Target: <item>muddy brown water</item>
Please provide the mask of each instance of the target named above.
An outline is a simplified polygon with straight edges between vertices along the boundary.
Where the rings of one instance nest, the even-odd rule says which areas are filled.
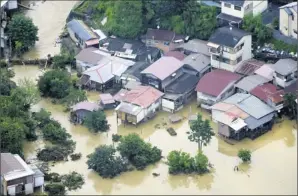
[[[85,127],[72,125],[69,121],[69,114],[64,112],[62,106],[53,104],[47,99],[42,99],[39,103],[33,106],[33,110],[44,108],[52,113],[52,117],[60,122],[72,136],[76,143],[76,152],[82,153],[82,158],[77,161],[60,162],[51,167],[51,171],[64,174],[74,170],[84,175],[86,183],[78,191],[69,191],[68,194],[86,195],[111,194],[188,194],[194,195],[205,194],[297,194],[297,131],[294,127],[295,122],[287,120],[274,126],[273,130],[254,140],[246,139],[233,145],[227,143],[215,136],[209,145],[202,149],[214,166],[214,170],[210,173],[202,176],[194,175],[183,175],[173,176],[168,174],[168,168],[164,159],[158,163],[147,168],[143,171],[134,171],[125,173],[113,179],[104,179],[86,167],[87,155],[93,152],[96,147],[103,144],[112,144],[111,136],[114,132],[123,135],[131,133],[137,133],[147,141],[160,148],[165,158],[171,150],[183,150],[194,155],[197,150],[197,144],[189,141],[186,133],[189,129],[187,120],[171,126],[176,130],[178,135],[173,137],[168,134],[163,126],[159,129],[154,128],[156,124],[161,124],[167,120],[169,114],[161,111],[154,119],[137,127],[117,125],[115,111],[107,111],[106,115],[111,128],[108,133],[96,134],[90,133]],[[54,47],[55,40],[59,35],[65,23],[65,19],[71,8],[76,2],[70,1],[47,1],[43,3],[37,2],[34,10],[28,11],[27,15],[33,18],[33,22],[38,26],[40,39],[35,48],[25,55],[26,58],[41,58],[49,54],[59,54],[59,47]],[[39,70],[37,66],[15,66],[15,81],[25,77],[36,80],[43,72]],[[26,142],[24,146],[25,158],[35,157],[37,148],[42,148],[45,143],[41,140],[34,142]],[[246,148],[252,151],[252,161],[249,165],[241,163],[237,156],[237,151],[242,148]],[[210,115],[196,108],[195,101],[183,109],[180,114],[187,117],[191,110],[192,115],[198,112],[202,114],[204,118],[210,119]],[[88,92],[88,99],[96,102],[99,94],[95,92]],[[240,172],[234,172],[233,168],[239,164]],[[153,172],[160,173],[160,177],[152,177]],[[211,123],[213,127],[216,133],[216,124]]]
[[[273,130],[260,137],[255,140],[246,139],[234,145],[230,145],[221,139],[214,137],[209,145],[203,149],[212,164],[214,164],[214,169],[211,173],[202,176],[192,175],[188,176],[184,175],[172,176],[168,174],[168,168],[164,160],[142,171],[127,172],[113,179],[104,179],[91,170],[88,170],[86,162],[87,160],[86,156],[94,151],[95,148],[102,144],[112,144],[111,136],[114,132],[123,135],[131,133],[137,133],[147,141],[157,146],[162,150],[165,157],[172,150],[182,150],[191,153],[193,156],[197,150],[197,145],[189,141],[186,133],[189,129],[188,124],[186,120],[182,122],[171,126],[177,131],[178,135],[174,137],[170,136],[165,130],[166,126],[156,129],[154,125],[166,122],[169,114],[165,112],[161,112],[152,120],[137,127],[121,125],[117,126],[115,111],[107,111],[106,115],[111,128],[108,133],[96,134],[90,133],[85,127],[72,125],[69,121],[69,114],[64,112],[62,105],[54,105],[48,99],[44,99],[34,106],[33,110],[44,108],[52,113],[52,117],[60,122],[72,136],[77,143],[75,151],[83,154],[82,160],[56,163],[50,170],[63,174],[74,170],[84,175],[86,183],[80,190],[68,192],[71,194],[188,194],[297,194],[297,130],[294,128],[295,122],[287,120],[274,126]],[[36,66],[14,66],[16,80],[25,77],[36,79],[41,72]],[[25,156],[29,158],[35,155],[37,149],[43,147],[44,143],[39,140],[35,142],[27,142],[24,147]],[[250,165],[242,164],[237,157],[237,151],[242,148],[247,148],[253,151],[252,156],[252,161]],[[179,113],[185,117],[191,112],[193,114],[198,112],[202,114],[204,118],[210,119],[210,115],[196,108],[195,103],[191,103]],[[98,93],[94,92],[88,92],[88,96],[90,100],[94,101],[98,99]],[[235,165],[239,165],[241,171],[237,172],[232,171]],[[152,177],[153,172],[160,173],[160,177]],[[216,132],[216,124],[212,123],[212,126]]]

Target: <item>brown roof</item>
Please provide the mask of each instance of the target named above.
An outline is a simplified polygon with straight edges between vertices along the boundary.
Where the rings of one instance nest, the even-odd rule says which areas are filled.
[[[183,66],[183,62],[173,57],[162,57],[140,73],[151,74],[153,75],[161,80],[163,80],[175,72]]]
[[[171,42],[175,40],[184,39],[185,37],[184,35],[176,34],[175,32],[168,30],[157,29],[153,29],[149,28],[145,36],[146,39],[152,39],[156,40],[167,41]]]
[[[179,60],[182,61],[185,57],[185,56],[182,52],[176,51],[171,51],[167,52],[163,55],[165,56],[169,56],[174,57]]]
[[[123,101],[130,103],[146,108],[152,104],[156,101],[161,97],[163,96],[163,93],[154,88],[150,86],[139,86],[127,92],[123,98]]]
[[[18,170],[25,170],[25,169],[20,162],[16,159],[14,155],[10,153],[1,153],[1,175],[4,175],[10,172],[12,172]]]
[[[275,103],[279,103],[279,102],[283,101],[284,90],[280,90],[274,85],[270,83],[267,83],[256,87],[252,90],[249,92],[253,95],[257,97],[265,102],[269,99],[273,102]]]
[[[227,71],[223,70],[216,70],[212,71],[203,76],[198,83],[196,89],[196,91],[204,93],[210,95],[214,96],[218,96],[231,82],[235,82],[241,78],[241,75]]]
[[[240,64],[240,66],[234,71],[237,73],[244,75],[250,75],[255,74],[253,73],[263,65],[265,64],[265,62],[256,60],[257,59],[249,59],[251,60],[247,60]]]

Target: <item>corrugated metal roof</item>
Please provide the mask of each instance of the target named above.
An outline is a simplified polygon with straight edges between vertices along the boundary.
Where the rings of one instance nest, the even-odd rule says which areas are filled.
[[[169,51],[165,53],[164,56],[169,56],[174,57],[179,60],[182,61],[185,57],[185,56],[182,52],[176,51]]]
[[[67,23],[67,27],[69,28],[79,36],[82,40],[86,41],[97,38],[95,34],[91,31],[91,29],[85,25],[83,21],[74,19]]]
[[[239,88],[240,89],[244,90],[248,92],[252,90],[254,88],[269,81],[268,79],[263,77],[259,75],[249,75],[251,76],[247,76],[242,79],[236,84],[235,83],[235,87]]]
[[[244,61],[236,68],[235,72],[243,75],[250,75],[254,74],[255,70],[259,69],[261,66],[265,64],[265,62],[256,60],[257,59],[251,59]]]
[[[271,121],[274,116],[274,113],[270,113],[272,114],[269,114],[261,118],[257,119],[253,117],[252,116],[245,119],[245,123],[246,123],[248,128],[250,129],[254,129],[270,121]]]
[[[271,66],[273,65],[271,64],[264,64],[264,65],[260,67],[260,68],[255,71],[255,74],[262,76],[268,79],[269,80],[273,80],[273,75],[274,71]]]
[[[298,8],[297,4],[297,0],[296,2],[292,2],[283,6],[280,7],[280,9],[289,8],[287,9],[292,8],[297,14],[297,6]]]
[[[99,94],[100,100],[103,104],[110,104],[115,103],[115,101],[112,95],[108,93],[104,94],[100,94],[100,96]]]
[[[120,102],[124,99],[125,95],[128,91],[129,90],[123,89],[122,89],[119,91],[113,96],[114,100]]]
[[[276,70],[274,71],[282,75],[286,75],[290,73],[292,73],[296,71],[297,71],[297,61],[295,61],[291,59],[281,59],[276,62],[276,63],[272,65],[272,69]]]
[[[86,48],[82,50],[75,56],[76,60],[77,60],[91,64],[95,65],[106,56],[104,55],[93,52],[97,50],[97,49],[93,47],[88,47],[90,48]]]
[[[210,57],[209,49],[208,48],[207,44],[208,42],[203,40],[197,39],[193,39],[191,40],[190,40],[186,43],[184,43],[176,47],[177,48],[183,48],[185,50],[197,53],[203,54]]]
[[[280,103],[279,102],[283,101],[283,95],[285,94],[283,90],[279,90],[276,86],[270,83],[266,83],[268,84],[261,85],[256,87],[250,91],[251,94],[257,97],[265,102],[269,101],[268,100],[269,98],[272,102],[276,103]]]
[[[210,57],[207,56],[202,54],[191,54],[184,58],[185,59],[181,62],[190,66],[194,69],[199,72],[203,70],[210,65]]]
[[[142,111],[142,108],[140,106],[134,105],[129,103],[121,102],[119,106],[118,105],[116,109],[114,110],[119,111],[126,113],[136,116],[138,114]]]
[[[84,102],[80,102],[71,107],[73,111],[82,110],[92,111],[96,111],[100,109],[100,106],[96,103],[91,102],[87,101],[82,101]]]

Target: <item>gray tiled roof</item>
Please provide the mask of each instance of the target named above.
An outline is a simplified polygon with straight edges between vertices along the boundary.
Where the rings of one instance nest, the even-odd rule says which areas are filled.
[[[194,53],[195,54],[191,54],[184,58],[183,63],[188,65],[192,67],[194,69],[199,72],[206,68],[208,65],[209,67],[210,61],[210,57],[206,56],[202,54],[198,54]]]
[[[74,19],[67,23],[67,27],[69,28],[80,37],[80,39],[84,40],[85,41],[92,39],[93,39],[97,38],[95,34],[89,29],[88,28],[83,22],[79,20]]]
[[[274,109],[264,103],[260,100],[254,96],[249,94],[237,93],[223,101],[223,102],[233,104],[235,105],[253,117],[257,119],[259,119],[269,114],[274,112]]]
[[[252,90],[254,88],[258,86],[267,82],[269,82],[269,79],[267,79],[259,75],[249,75],[251,76],[247,76],[240,80],[235,86],[236,87],[240,89],[242,89],[248,92]]]
[[[200,53],[205,55],[210,56],[210,55],[207,44],[208,42],[203,40],[197,39],[191,39],[193,40],[189,40],[189,41],[178,46],[176,47],[179,48],[183,48],[185,50],[197,53]]]
[[[251,116],[247,118],[244,120],[247,125],[249,129],[254,129],[270,121],[271,121],[274,116],[274,113],[270,113],[272,114],[269,114],[259,119],[257,119]]]
[[[18,170],[25,170],[25,169],[20,162],[16,159],[14,155],[10,153],[1,153],[1,175],[4,175],[10,172],[12,172]]]
[[[293,72],[297,71],[297,61],[295,61],[291,59],[281,59],[276,62],[276,63],[271,66],[275,71],[276,72],[282,75],[286,75]]]

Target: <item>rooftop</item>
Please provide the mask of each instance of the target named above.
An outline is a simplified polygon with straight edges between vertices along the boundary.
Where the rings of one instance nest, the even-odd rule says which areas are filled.
[[[147,68],[140,73],[149,74],[151,74],[160,79],[161,80],[163,80],[168,77],[172,74],[174,73],[183,66],[183,63],[177,59],[173,57],[163,57],[161,58],[152,64]]]
[[[122,77],[126,78],[127,77],[133,77],[138,80],[140,81],[141,79],[141,72],[145,69],[150,66],[150,63],[142,61],[138,61],[140,62],[137,62],[132,66],[127,69],[122,75]]]
[[[285,87],[284,91],[287,93],[289,93],[298,94],[298,79],[296,82],[286,87]]]
[[[224,27],[218,28],[211,36],[209,39],[209,42],[214,43],[220,45],[227,46],[233,48],[238,44],[238,43],[244,36],[251,35],[250,33],[242,30],[235,27],[230,27],[226,26]]]
[[[115,101],[112,95],[108,93],[106,94],[101,94],[99,95],[101,103],[104,104],[111,104],[115,103]]]
[[[67,27],[69,28],[79,36],[82,40],[87,41],[92,39],[96,39],[97,37],[89,28],[83,21],[74,19],[67,23]]]
[[[263,65],[265,64],[265,62],[254,59],[244,60],[236,69],[235,72],[243,75],[250,75],[255,74],[253,73]]]
[[[129,91],[125,89],[122,89],[119,91],[113,96],[114,100],[119,102],[123,101],[124,98],[126,93]]]
[[[82,101],[84,102],[80,102],[71,107],[73,111],[82,110],[92,111],[96,111],[100,109],[100,108],[99,104],[87,101]]]
[[[169,30],[155,29],[148,28],[145,36],[142,36],[146,39],[151,39],[165,41],[171,42],[176,40],[180,40],[180,39],[184,40],[186,36],[178,34],[177,34],[174,32]]]
[[[97,49],[93,47],[88,47],[90,48],[85,48],[80,51],[75,57],[75,59],[80,61],[95,65],[101,60],[105,57],[104,55],[93,52],[97,50]]]
[[[259,75],[249,75],[251,76],[247,76],[241,79],[235,86],[236,87],[240,89],[244,90],[248,92],[254,88],[262,84],[269,82],[269,80]]]
[[[273,71],[272,66],[272,64],[264,64],[264,65],[260,67],[260,68],[255,71],[255,75],[256,74],[268,79],[269,80],[273,80],[274,69]]]
[[[178,46],[176,47],[178,48],[182,48],[187,51],[190,51],[195,53],[199,53],[203,54],[207,56],[210,56],[209,49],[208,51],[207,41],[202,40],[198,39],[191,39],[193,40],[189,40],[189,41]]]
[[[182,75],[170,84],[165,88],[165,92],[168,93],[183,94],[192,91],[196,86],[199,80],[199,79],[197,76],[188,74],[189,73],[185,73]]]
[[[210,57],[206,56],[206,55],[194,53],[195,54],[191,54],[184,58],[183,63],[188,65],[194,69],[199,72],[203,70],[208,66],[210,65]]]
[[[293,2],[291,3],[290,3],[280,7],[280,9],[288,8],[292,8],[297,14],[297,9],[298,5],[297,7],[297,2]]]
[[[196,91],[213,96],[217,96],[230,84],[237,81],[241,78],[241,75],[227,71],[223,70],[214,70],[204,75],[197,84]]]
[[[272,101],[274,103],[278,103],[282,101],[283,101],[284,90],[281,90],[277,88],[278,87],[270,83],[267,83],[256,87],[250,91],[251,94],[257,97],[267,103],[268,99]]]
[[[271,66],[274,71],[282,75],[287,75],[296,71],[297,71],[297,61],[295,61],[291,59],[281,59],[276,62],[276,63]]]
[[[122,103],[118,105],[115,110],[124,112],[125,113],[132,114],[130,115],[135,115],[139,114],[142,110],[143,109],[139,106],[132,104],[124,102],[120,102]]]
[[[179,60],[182,61],[185,57],[185,56],[182,52],[176,51],[169,51],[165,53],[164,56],[167,56],[174,57]]]

